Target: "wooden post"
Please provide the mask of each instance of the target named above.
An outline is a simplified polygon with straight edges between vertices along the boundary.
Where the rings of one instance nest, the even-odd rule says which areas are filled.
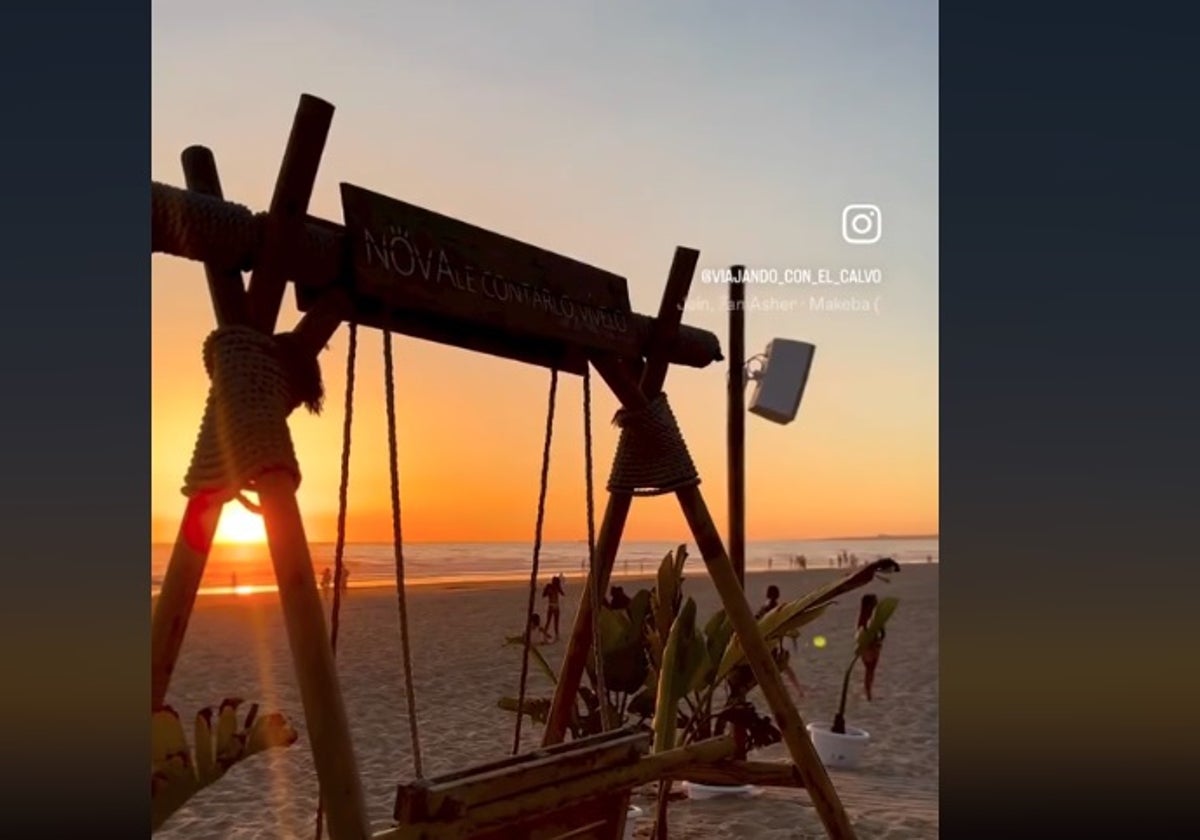
[[[854,840],[855,836],[846,813],[828,775],[805,730],[804,723],[786,690],[729,559],[698,487],[676,490],[676,495],[737,637],[781,732],[797,771],[831,840]]]
[[[560,743],[564,738],[590,651],[592,627],[591,597],[582,597],[555,687],[554,695],[543,738],[543,744],[547,746]],[[597,538],[593,569],[589,571],[583,592],[590,593],[593,584],[592,575],[596,576],[596,590],[602,594],[606,591],[632,502],[632,496],[626,493],[610,493]]]
[[[684,305],[699,256],[697,250],[677,246],[657,316],[652,326],[640,386],[616,395],[626,407],[646,404],[648,397],[657,395],[661,391],[670,362],[670,350],[679,335]],[[581,601],[561,668],[543,740],[544,745],[558,744],[564,737],[591,647],[592,629],[589,598]],[[596,574],[597,592],[606,591],[632,501],[630,494],[610,492],[598,538],[594,567],[587,579],[587,587],[593,586],[591,575]],[[605,357],[595,357],[593,361],[599,373],[610,385],[623,383],[628,375],[628,368],[618,361]]]
[[[369,835],[367,812],[351,741],[349,726],[308,546],[291,476],[287,472],[276,471],[259,476],[257,486],[303,707],[326,820],[331,840],[362,840]]]
[[[330,840],[363,840],[369,832],[366,808],[336,668],[291,475],[280,470],[261,475],[256,482],[301,697]],[[333,113],[332,105],[307,95],[301,97],[276,184],[264,232],[264,243],[246,292],[253,326],[265,333],[273,333],[291,265],[291,256],[304,228],[309,202]]]
[[[248,301],[252,323],[266,334],[273,331],[285,290],[295,248],[306,223],[307,211],[317,172],[334,113],[333,105],[307,94],[301,97],[281,165],[268,214],[262,249],[249,284]]]
[[[167,568],[152,621],[152,649],[151,656],[152,710],[163,705],[183,642],[223,507],[222,503],[213,496],[201,495],[189,499]],[[204,268],[216,320],[218,326],[246,323],[245,292],[240,274],[206,262]],[[219,199],[223,197],[215,160],[211,151],[204,147],[194,146],[184,150],[181,161],[187,186],[193,191]]]
[[[671,362],[669,348],[674,345],[681,331],[682,314],[700,253],[693,249],[677,247],[673,259],[657,316],[652,323],[640,385],[642,393],[648,398],[656,397],[663,387],[667,371]]]
[[[248,316],[245,289],[241,273],[235,270],[228,270],[212,264],[205,264],[206,278],[217,324],[221,326],[232,324],[247,324]],[[184,150],[181,156],[186,184],[189,190],[218,199],[223,199],[223,193],[213,153],[207,147],[193,146]]]
[[[745,422],[744,396],[745,374],[745,325],[743,276],[744,266],[732,266],[732,282],[729,287],[729,368],[727,398],[728,514],[729,556],[740,585],[745,588]]]
[[[685,518],[722,600],[726,613],[783,736],[791,757],[832,840],[854,840],[855,836],[831,782],[804,729],[804,723],[787,693],[740,584],[698,487],[694,486],[675,491]],[[597,364],[597,368],[623,404],[636,408],[646,404],[647,398],[620,367]]]
[[[151,655],[152,709],[158,708],[164,703],[173,671],[176,666],[223,506],[219,498],[211,494],[201,494],[189,499],[155,607],[152,622],[152,650]],[[305,350],[316,356],[334,334],[349,306],[349,299],[340,290],[331,290],[322,300],[303,316],[294,331]],[[214,308],[221,312],[223,306],[214,295]]]
[[[178,659],[223,506],[222,500],[212,495],[202,494],[189,498],[152,617],[151,662],[152,710],[160,708],[164,703],[174,669]]]

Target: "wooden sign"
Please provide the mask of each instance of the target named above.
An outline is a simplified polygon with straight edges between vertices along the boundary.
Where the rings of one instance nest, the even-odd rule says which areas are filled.
[[[516,344],[534,344],[564,354],[569,347],[587,347],[627,354],[635,340],[626,280],[617,275],[436,213],[347,184],[340,185],[356,306],[363,309],[361,321],[384,326],[390,316],[401,322],[397,331],[411,333],[415,316],[429,320],[439,339],[478,349],[479,337],[494,345],[509,336]],[[464,334],[459,342],[446,335],[456,323]],[[513,353],[493,351],[518,358],[516,347]]]

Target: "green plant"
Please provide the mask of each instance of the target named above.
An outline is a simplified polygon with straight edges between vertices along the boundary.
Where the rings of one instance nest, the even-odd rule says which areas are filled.
[[[165,706],[154,712],[151,719],[152,749],[151,762],[152,832],[160,827],[197,792],[218,780],[234,765],[262,751],[292,745],[299,737],[283,715],[275,713],[258,717],[258,704],[253,704],[240,726],[235,712],[243,700],[232,698],[221,701],[214,726],[212,708],[201,709],[194,721],[195,753],[189,748],[180,717],[171,707]]]
[[[873,680],[885,636],[885,626],[899,604],[897,597],[889,597],[878,601],[873,594],[866,594],[863,599],[853,656],[844,674],[839,706],[830,731],[839,734],[846,734],[845,713],[851,676],[856,665],[862,660],[864,666],[864,684],[867,697],[870,701]]]
[[[660,565],[653,590],[639,590],[623,608],[601,607],[599,621],[605,683],[605,701],[619,725],[653,721],[656,751],[733,731],[740,754],[778,742],[782,737],[769,716],[759,714],[748,696],[758,684],[723,610],[719,610],[700,626],[694,601],[683,594],[687,547],[683,545],[665,555]],[[819,617],[841,595],[865,585],[881,574],[900,570],[894,560],[884,558],[785,604],[758,620],[759,631],[771,647],[778,668],[790,674],[790,658],[784,642]],[[601,731],[601,698],[587,685],[581,687],[567,727],[574,739]],[[546,722],[551,703],[550,699],[527,698],[521,712],[540,725]],[[557,676],[538,648],[531,647],[531,661],[554,683]],[[497,702],[501,708],[517,713],[517,699],[506,697]],[[504,644],[522,647],[523,636],[509,637]],[[594,669],[587,667],[593,688],[596,684]]]

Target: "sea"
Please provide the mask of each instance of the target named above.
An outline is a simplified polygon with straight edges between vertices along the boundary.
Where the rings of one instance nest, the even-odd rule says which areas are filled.
[[[528,581],[533,561],[533,546],[529,543],[501,542],[468,542],[464,543],[410,543],[403,546],[405,580],[408,585]],[[798,569],[796,558],[804,558],[805,569],[836,568],[838,555],[843,552],[859,565],[889,556],[901,564],[940,562],[938,537],[881,537],[808,540],[750,541],[745,548],[747,572]],[[212,549],[201,586],[201,594],[242,594],[274,590],[274,575],[266,544],[215,544]],[[396,581],[396,551],[392,544],[346,544],[343,555],[350,588],[394,586]],[[614,578],[654,575],[664,555],[680,544],[668,541],[623,541],[613,571]],[[543,543],[539,553],[539,578],[544,580],[558,573],[574,580],[587,574],[587,541]],[[168,544],[151,544],[151,595],[159,592],[173,547]],[[309,547],[318,580],[325,569],[334,567],[335,544],[315,543]],[[704,574],[703,562],[694,543],[687,543],[689,575]]]

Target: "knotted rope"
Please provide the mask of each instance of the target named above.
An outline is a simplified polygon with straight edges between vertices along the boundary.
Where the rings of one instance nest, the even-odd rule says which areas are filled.
[[[268,213],[255,213],[244,206],[218,198],[154,182],[151,193],[151,217],[152,251],[204,262],[226,269],[251,270],[262,247]],[[342,237],[337,227],[311,218],[303,227],[295,251],[303,256],[307,268],[326,278],[338,276],[342,254]]]
[[[204,363],[211,381],[204,416],[182,492],[189,498],[207,492],[225,501],[240,497],[242,490],[254,490],[257,477],[272,470],[287,470],[299,484],[300,470],[285,419],[301,403],[318,413],[323,393],[318,363],[289,335],[269,336],[245,326],[226,326],[213,331],[204,342]]]
[[[607,487],[610,492],[620,492],[638,496],[650,496],[663,494],[700,483],[699,476],[665,395],[660,393],[645,407],[637,410],[621,409],[613,421],[622,429]]]

